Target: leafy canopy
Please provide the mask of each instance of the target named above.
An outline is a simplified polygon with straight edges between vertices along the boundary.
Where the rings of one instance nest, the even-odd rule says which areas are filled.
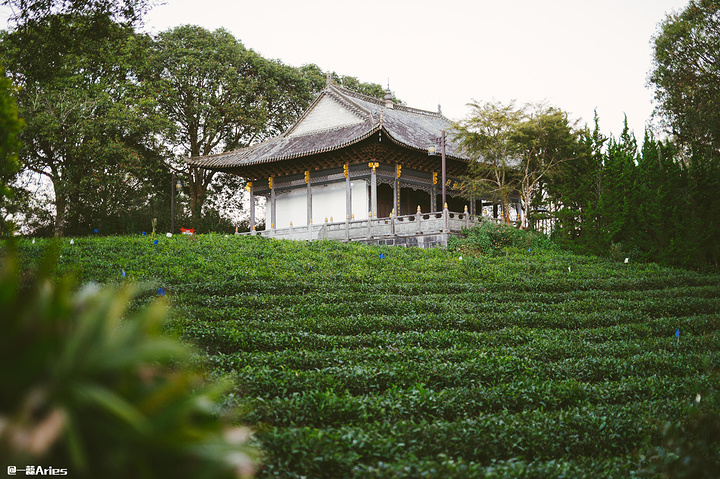
[[[657,113],[666,120],[673,133],[686,145],[704,145],[717,151],[720,147],[720,0],[692,0],[682,12],[668,16],[660,26],[659,31],[654,40],[654,64],[650,74],[650,82],[655,86],[655,97],[658,102]]]

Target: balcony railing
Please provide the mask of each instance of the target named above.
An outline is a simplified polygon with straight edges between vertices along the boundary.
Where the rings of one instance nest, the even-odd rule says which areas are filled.
[[[459,233],[464,228],[469,228],[484,221],[501,221],[501,219],[471,215],[467,212],[459,213],[446,210],[439,212],[421,213],[383,218],[368,218],[368,219],[327,222],[301,226],[291,226],[287,228],[271,229],[243,234],[256,234],[273,238],[312,241],[322,239],[334,240],[347,242],[396,237]]]

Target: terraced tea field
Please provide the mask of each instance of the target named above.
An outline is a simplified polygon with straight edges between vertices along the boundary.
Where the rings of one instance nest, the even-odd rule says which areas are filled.
[[[81,239],[63,247],[60,269],[77,266],[81,279],[105,282],[136,281],[143,285],[142,303],[164,288],[171,305],[172,327],[201,347],[208,357],[210,377],[230,377],[237,385],[224,404],[239,408],[241,421],[253,425],[264,456],[262,477],[607,477],[658,476],[658,468],[675,460],[668,442],[672,431],[691,429],[695,415],[720,411],[720,276],[644,264],[626,264],[566,254],[528,253],[502,257],[464,257],[450,251],[384,248],[321,242],[306,244],[245,237],[202,236],[195,238],[161,238],[157,246],[148,238]],[[702,454],[719,455],[717,438],[687,437],[710,448]],[[20,249],[28,257],[35,257],[42,246],[23,242]]]

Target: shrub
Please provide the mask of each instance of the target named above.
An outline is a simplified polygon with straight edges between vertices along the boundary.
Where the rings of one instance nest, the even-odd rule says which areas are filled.
[[[705,410],[699,406],[702,395],[698,394],[696,401],[688,410],[686,417],[678,421],[667,421],[661,429],[660,445],[649,448],[645,455],[641,455],[641,464],[640,477],[679,478],[715,478],[720,477],[720,415],[713,408],[716,404]],[[714,394],[708,396],[713,404]],[[706,397],[704,401],[709,402]]]
[[[91,284],[73,293],[74,281],[70,275],[55,281],[48,279],[55,262],[46,261],[37,277],[22,281],[11,245],[0,278],[0,307],[4,320],[0,343],[0,370],[4,371],[0,393],[0,467],[6,471],[8,466],[63,469],[72,477],[236,477],[252,475],[251,449],[245,444],[246,430],[225,428],[217,417],[216,401],[225,391],[225,387],[206,388],[200,375],[190,371],[191,351],[178,341],[160,333],[166,307],[159,301],[131,317],[124,318],[126,309],[133,296],[133,287],[99,289]]]
[[[555,253],[560,251],[560,247],[542,233],[520,229],[507,225],[488,221],[483,223],[478,227],[463,230],[464,237],[460,238],[454,237],[449,241],[449,249],[468,254],[479,254],[491,256],[523,253],[527,254],[532,253],[551,252]]]

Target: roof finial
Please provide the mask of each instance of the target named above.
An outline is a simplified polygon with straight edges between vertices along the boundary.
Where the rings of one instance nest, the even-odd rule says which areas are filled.
[[[442,105],[438,104],[438,112],[441,116],[442,115],[442,111],[441,106]]]
[[[326,86],[330,86],[333,82],[332,78],[332,74],[331,72],[327,72],[326,75]]]
[[[388,85],[386,90],[385,91],[384,102],[385,100],[385,107],[390,108],[392,109],[394,105],[392,91],[391,93],[389,82],[389,77],[388,79]]]

